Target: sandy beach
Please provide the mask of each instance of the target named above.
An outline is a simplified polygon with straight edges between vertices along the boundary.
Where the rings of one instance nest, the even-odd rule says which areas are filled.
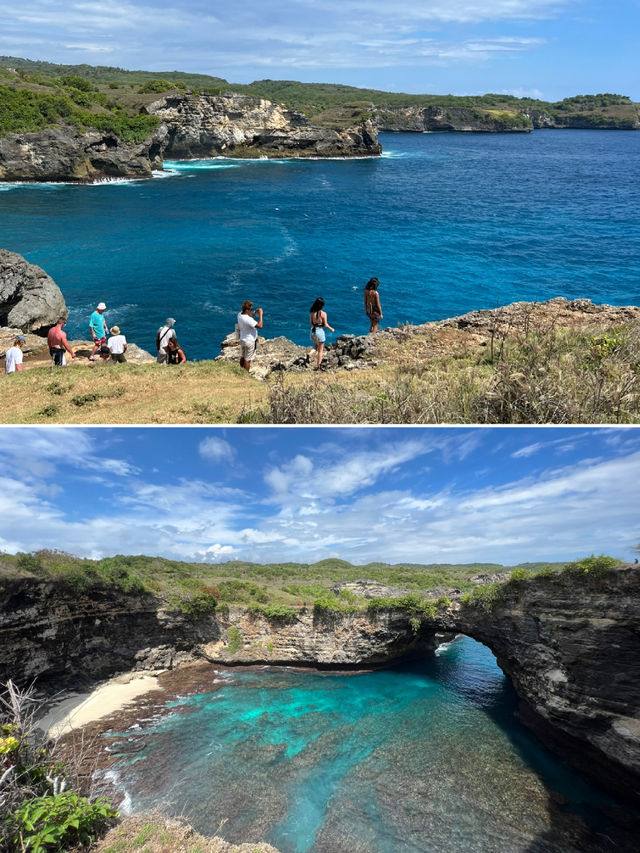
[[[50,737],[60,737],[123,708],[135,699],[148,692],[161,689],[156,675],[142,672],[136,672],[118,676],[101,685],[89,693],[81,693],[68,696],[48,711],[46,715],[39,720],[40,725]]]

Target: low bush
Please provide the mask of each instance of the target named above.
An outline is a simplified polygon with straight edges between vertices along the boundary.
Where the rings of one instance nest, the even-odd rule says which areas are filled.
[[[578,561],[567,564],[563,570],[564,573],[578,577],[600,578],[608,574],[616,568],[621,562],[617,559],[604,555],[595,556],[595,554]]]
[[[87,777],[80,775],[81,757],[77,768],[65,768],[56,756],[57,742],[49,740],[35,724],[41,710],[35,698],[33,688],[21,691],[10,681],[0,689],[0,850],[14,853],[65,853],[94,839],[117,814],[105,799],[92,800],[80,791],[81,780]]]

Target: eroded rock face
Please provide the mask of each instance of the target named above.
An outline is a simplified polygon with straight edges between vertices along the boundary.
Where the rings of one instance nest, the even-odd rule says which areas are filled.
[[[332,130],[310,124],[303,114],[266,100],[234,94],[216,96],[204,95],[170,95],[153,102],[146,107],[147,112],[160,118],[168,128],[168,136],[164,152],[166,157],[179,159],[202,158],[221,156],[286,156],[309,157],[362,156],[378,155],[381,151],[374,126],[369,121],[343,130]]]
[[[468,634],[491,648],[504,672],[509,676],[522,700],[522,718],[539,735],[581,770],[614,789],[621,795],[640,803],[640,568],[626,567],[594,580],[560,574],[507,587],[505,601],[488,612],[479,607],[472,608],[455,606],[441,620],[442,627]]]
[[[406,107],[381,107],[373,110],[372,119],[379,131],[404,132],[423,132],[446,131],[471,132],[529,132],[534,128],[529,118],[519,113],[515,118],[505,111],[493,111],[463,107],[448,107],[432,106],[424,107],[418,105]]]
[[[12,134],[0,138],[0,181],[64,181],[89,182],[104,178],[139,178],[150,177],[153,169],[162,169],[162,147],[167,132],[165,127],[159,126],[143,143],[125,143],[111,133],[90,129],[84,134],[71,127],[49,128],[34,133]]]
[[[128,594],[94,584],[81,591],[62,584],[31,579],[0,582],[0,635],[2,639],[2,654],[0,662],[0,683],[10,678],[24,686],[35,679],[43,688],[91,683],[126,670],[169,667],[194,658],[198,644],[215,636],[218,629],[214,622],[189,620],[183,614],[164,611],[160,600],[151,595]]]
[[[46,335],[48,331],[57,321],[59,317],[68,313],[62,293],[51,277],[39,267],[27,261],[20,255],[0,248],[0,326],[27,332]]]

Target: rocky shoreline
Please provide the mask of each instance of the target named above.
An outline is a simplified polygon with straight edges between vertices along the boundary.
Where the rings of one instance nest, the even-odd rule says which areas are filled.
[[[112,178],[150,178],[153,172],[163,169],[164,160],[223,157],[287,157],[310,158],[378,156],[382,150],[377,138],[377,131],[370,119],[336,130],[312,124],[304,114],[266,100],[236,94],[218,95],[176,94],[155,100],[143,108],[143,114],[156,117],[161,123],[140,143],[125,142],[113,133],[89,128],[83,132],[72,126],[61,125],[27,133],[10,133],[0,139],[0,182],[64,182],[89,183]]]

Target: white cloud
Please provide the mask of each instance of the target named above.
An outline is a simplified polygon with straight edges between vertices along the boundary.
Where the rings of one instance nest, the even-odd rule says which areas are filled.
[[[224,461],[229,462],[233,461],[235,454],[233,447],[226,440],[213,436],[209,436],[199,444],[198,449],[201,456],[208,461],[216,462],[220,462]]]

